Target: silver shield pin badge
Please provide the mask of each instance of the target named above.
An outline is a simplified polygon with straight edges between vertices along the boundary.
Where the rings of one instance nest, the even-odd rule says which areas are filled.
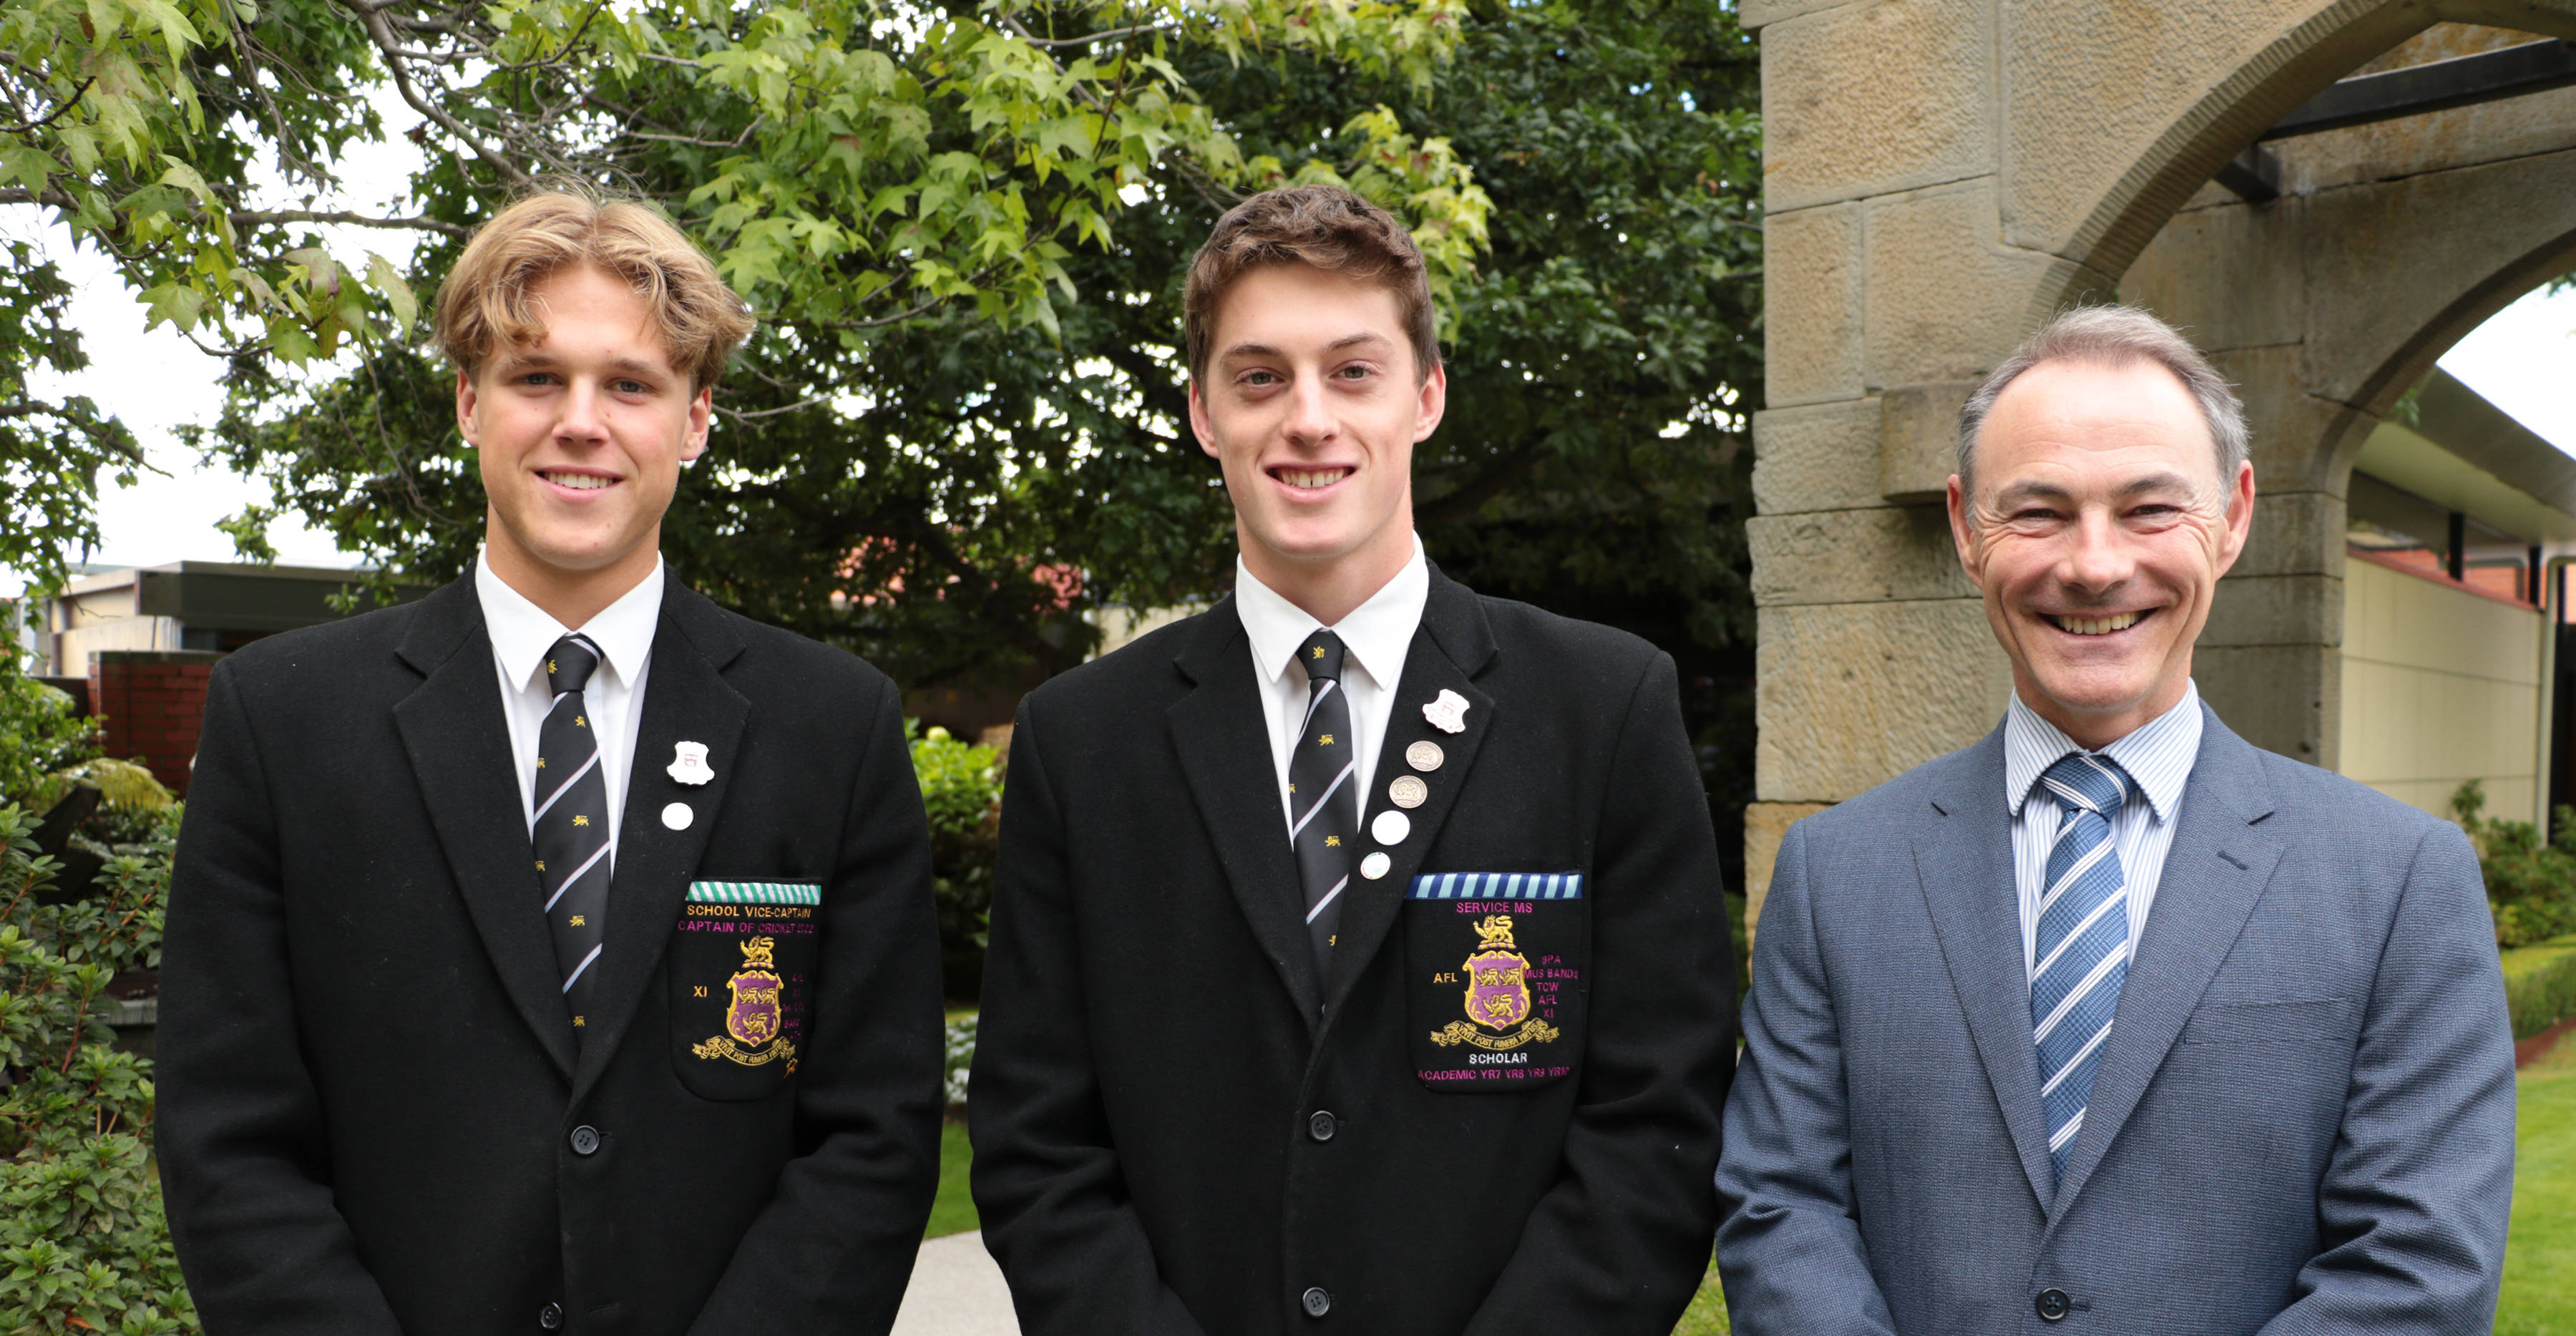
[[[702,785],[711,781],[714,776],[708,764],[708,747],[704,743],[689,741],[677,742],[675,759],[667,768],[667,773],[677,782],[688,785]]]
[[[1471,703],[1453,690],[1443,689],[1434,701],[1423,706],[1423,713],[1428,722],[1445,732],[1453,734],[1462,732],[1465,726],[1464,716]]]

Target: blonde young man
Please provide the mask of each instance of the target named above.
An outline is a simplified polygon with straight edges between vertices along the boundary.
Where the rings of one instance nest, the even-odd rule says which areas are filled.
[[[1350,192],[1319,185],[1264,192],[1227,213],[1193,263],[1185,294],[1193,426],[1233,499],[1240,561],[1230,600],[1050,682],[1023,701],[1015,733],[972,1099],[976,1200],[1030,1336],[1276,1336],[1307,1331],[1419,1336],[1666,1336],[1705,1272],[1715,1215],[1708,1186],[1731,1050],[1734,992],[1714,841],[1668,658],[1634,637],[1470,592],[1430,566],[1412,532],[1410,455],[1438,424],[1446,390],[1420,254],[1399,222]]]
[[[886,1333],[899,1303],[935,1183],[939,1018],[926,828],[892,684],[858,659],[722,611],[665,571],[657,538],[682,465],[705,451],[715,377],[751,323],[740,301],[674,227],[646,207],[544,193],[513,204],[477,232],[439,295],[438,338],[456,365],[457,420],[490,497],[485,548],[471,573],[419,603],[260,642],[217,666],[172,889],[163,970],[160,1152],[178,1255],[209,1333],[257,1336],[423,1333]]]
[[[2197,696],[2193,646],[2250,531],[2255,487],[2240,404],[2202,354],[2145,311],[2103,306],[2064,314],[2004,362],[1966,403],[1947,501],[1956,548],[2011,664],[2015,695],[1988,738],[1793,826],[1780,852],[1756,941],[1744,1056],[1727,1110],[1719,1255],[1735,1331],[1752,1336],[1885,1336],[1889,1333],[2370,1333],[2471,1336],[2490,1329],[2500,1272],[2513,1164],[2513,1063],[2498,960],[2476,859],[2459,828],[2341,778],[2252,747]]]

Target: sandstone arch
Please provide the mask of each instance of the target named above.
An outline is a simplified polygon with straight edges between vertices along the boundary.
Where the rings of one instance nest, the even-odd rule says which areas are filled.
[[[2190,327],[2241,382],[2256,424],[2261,501],[2255,546],[2224,588],[2198,668],[2203,689],[2241,732],[2289,756],[2334,765],[2346,475],[2362,438],[2452,342],[2535,284],[2576,266],[2576,89],[2278,142],[2284,196],[2256,205],[2209,184],[2211,174],[2297,105],[2369,61],[2409,63],[2540,35],[2576,39],[2576,0],[2221,0],[2105,4],[2095,0],[1745,0],[1742,17],[1761,34],[1768,138],[1770,407],[1756,417],[1755,588],[1760,607],[1758,797],[1747,823],[1749,881],[1767,881],[1768,851],[1787,822],[1983,735],[2010,688],[1971,589],[1957,571],[1932,500],[1948,470],[1949,424],[1964,393],[2020,336],[2063,305],[2116,291]]]

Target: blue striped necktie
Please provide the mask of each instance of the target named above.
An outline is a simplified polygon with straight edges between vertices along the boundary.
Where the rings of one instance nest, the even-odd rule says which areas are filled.
[[[2061,1179],[2082,1125],[2089,1096],[2116,1011],[2130,953],[2127,890],[2114,843],[2112,821],[2135,790],[2132,781],[2108,758],[2073,752],[2057,761],[2042,775],[2041,786],[2062,810],[2061,824],[2047,861],[2046,880],[2034,941],[2031,1009],[2053,1172]]]

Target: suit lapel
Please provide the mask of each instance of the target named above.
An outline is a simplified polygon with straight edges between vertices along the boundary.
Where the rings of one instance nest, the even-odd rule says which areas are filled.
[[[2274,811],[2258,751],[2225,728],[2204,703],[2203,734],[2142,938],[2137,944],[2053,1215],[2061,1218],[2123,1127],[2251,915],[2282,852],[2281,843],[2256,825]]]
[[[665,949],[723,804],[751,706],[719,674],[743,649],[742,641],[718,609],[702,596],[670,580],[654,640],[615,859],[596,1005],[596,1027],[581,1043],[574,1099],[579,1100],[614,1056]],[[682,740],[704,743],[713,777],[701,785],[682,785],[667,769]],[[686,804],[693,817],[684,829],[672,830],[661,814],[672,803]]]
[[[1914,843],[1918,877],[1943,955],[1978,1052],[2034,1194],[2043,1208],[2053,1195],[2046,1129],[2039,1091],[2027,968],[2021,936],[2009,806],[2006,801],[2002,734],[1999,728],[1965,755],[1952,784],[1932,803],[1936,817]]]
[[[1201,617],[1174,662],[1195,687],[1166,710],[1171,742],[1233,892],[1256,937],[1311,1028],[1317,1015],[1318,984],[1299,906],[1302,900],[1248,641],[1232,597]]]
[[[567,1079],[574,1071],[575,1046],[542,907],[544,893],[534,866],[491,645],[470,574],[424,599],[396,653],[426,679],[394,709],[395,723],[459,892],[507,993],[546,1052]]]
[[[1447,819],[1498,712],[1494,700],[1471,681],[1496,655],[1492,633],[1474,593],[1433,570],[1422,621],[1409,647],[1374,779],[1359,796],[1364,822],[1357,850],[1362,854],[1383,848],[1392,863],[1383,877],[1354,876],[1345,897],[1325,999],[1336,1011],[1385,940],[1428,850]],[[1422,805],[1406,813],[1411,827],[1403,840],[1382,847],[1364,823],[1371,809],[1380,805],[1393,777],[1414,772],[1403,756],[1410,745],[1421,740],[1432,741],[1445,752],[1441,768],[1423,775],[1429,794]],[[1437,730],[1422,710],[1447,690],[1468,701],[1461,732]]]

